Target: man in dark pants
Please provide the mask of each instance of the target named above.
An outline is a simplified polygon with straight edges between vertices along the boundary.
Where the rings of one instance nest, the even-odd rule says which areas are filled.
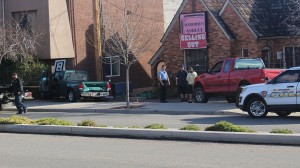
[[[168,75],[166,71],[166,65],[162,65],[161,69],[158,74],[158,79],[160,83],[161,93],[160,98],[160,102],[163,103],[167,103],[166,99],[167,93],[167,86],[171,84],[170,83]]]
[[[186,81],[187,75],[188,74],[183,64],[178,72],[177,71],[176,78],[176,85],[178,88],[178,93],[179,93],[181,98],[180,102],[183,102],[187,100],[187,79]]]
[[[24,92],[23,88],[23,84],[21,80],[18,78],[17,73],[13,73],[12,76],[13,80],[11,86],[11,88],[14,94],[15,98],[15,105],[17,108],[18,112],[15,114],[22,114],[22,112],[26,113],[27,112],[27,108],[22,102],[22,95]]]

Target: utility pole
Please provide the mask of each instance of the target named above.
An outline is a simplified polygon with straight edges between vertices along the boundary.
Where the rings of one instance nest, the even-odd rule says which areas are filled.
[[[101,0],[94,0],[94,12],[94,38],[95,54],[96,78],[98,80],[103,80],[103,76],[102,61],[102,49],[101,24],[101,9],[100,11],[101,5]]]

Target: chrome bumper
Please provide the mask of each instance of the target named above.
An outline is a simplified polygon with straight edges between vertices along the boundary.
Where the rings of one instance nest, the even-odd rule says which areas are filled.
[[[105,98],[112,99],[113,97],[109,95],[109,92],[82,92],[81,95],[81,97],[86,97],[101,98]]]

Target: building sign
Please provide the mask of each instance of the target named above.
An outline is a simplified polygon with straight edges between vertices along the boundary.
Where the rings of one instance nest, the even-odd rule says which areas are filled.
[[[201,13],[181,14],[180,17],[180,32],[181,30],[180,39],[180,48],[183,49],[192,49],[207,48],[206,32],[205,13],[203,12]]]
[[[55,67],[54,71],[56,72],[57,71],[64,71],[65,70],[65,66],[66,60],[64,59],[62,60],[56,60],[55,63]]]

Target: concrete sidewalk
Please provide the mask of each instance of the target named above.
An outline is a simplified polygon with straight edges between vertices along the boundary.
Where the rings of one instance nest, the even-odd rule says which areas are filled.
[[[240,110],[236,108],[234,104],[230,104],[225,101],[211,101],[208,103],[194,103],[180,102],[177,100],[170,100],[169,103],[161,103],[154,100],[142,102],[133,102],[130,109],[125,108],[127,103],[123,102],[78,102],[74,103],[57,101],[53,100],[50,101],[33,100],[29,101],[24,102],[28,107],[28,112],[103,112],[116,112],[125,111],[134,113],[153,114],[200,114],[207,115],[230,114],[236,114],[245,113]],[[16,108],[12,104],[4,106],[4,111],[16,111]]]

